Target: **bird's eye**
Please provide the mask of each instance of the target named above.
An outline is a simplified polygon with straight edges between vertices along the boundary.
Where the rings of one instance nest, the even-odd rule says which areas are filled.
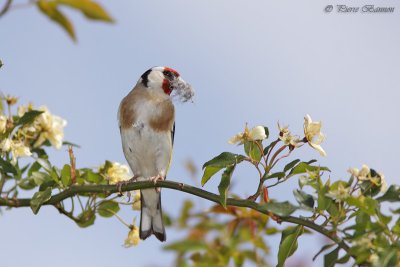
[[[172,72],[166,70],[166,71],[163,72],[164,76],[170,79],[174,78],[173,77],[173,76]]]

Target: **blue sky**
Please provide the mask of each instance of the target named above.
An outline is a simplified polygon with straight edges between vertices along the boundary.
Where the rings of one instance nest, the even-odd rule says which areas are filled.
[[[196,89],[195,104],[177,104],[177,126],[173,163],[169,175],[169,179],[193,184],[184,168],[184,161],[191,158],[198,166],[223,151],[240,152],[237,148],[226,143],[229,137],[243,129],[245,123],[269,125],[272,134],[276,134],[276,123],[288,124],[294,133],[302,134],[303,115],[309,113],[314,120],[322,120],[327,139],[323,145],[329,156],[320,159],[318,153],[305,146],[297,155],[307,159],[316,158],[332,169],[331,179],[346,178],[348,167],[359,167],[365,163],[384,173],[388,183],[399,183],[397,165],[400,129],[398,122],[400,90],[400,27],[400,7],[397,1],[376,1],[371,4],[396,7],[394,14],[340,14],[335,11],[328,14],[323,11],[327,4],[338,4],[332,1],[281,1],[277,2],[228,0],[214,1],[210,0],[196,1],[173,0],[169,1],[101,1],[117,22],[111,25],[89,22],[76,12],[65,10],[76,26],[78,43],[74,44],[58,26],[50,22],[33,7],[13,10],[0,20],[0,57],[4,64],[0,72],[0,90],[5,93],[20,96],[22,104],[31,101],[37,105],[47,105],[51,112],[67,119],[66,139],[82,146],[76,153],[78,167],[97,166],[106,159],[124,163],[116,117],[119,102],[131,89],[144,71],[155,65],[166,65],[174,68]],[[4,212],[0,220],[1,237],[0,250],[7,254],[1,261],[6,266],[48,266],[56,262],[59,267],[75,265],[106,266],[118,264],[137,266],[170,266],[174,255],[163,252],[158,241],[151,239],[132,249],[125,249],[121,246],[128,230],[115,219],[99,219],[94,227],[82,230],[51,208],[43,208],[36,217],[27,209],[16,209]],[[257,183],[255,172],[243,167],[236,174],[234,191],[245,196],[253,191]],[[320,245],[321,239],[315,235],[300,241],[302,260],[308,264]],[[187,197],[178,192],[163,189],[163,207],[170,213],[176,212],[176,204]],[[274,187],[270,193],[272,198],[293,200],[291,187]],[[59,166],[68,160],[67,151],[51,151],[54,160]],[[218,182],[208,183],[205,189],[216,192]],[[128,220],[135,215],[127,209],[121,215]],[[348,5],[361,6],[369,3],[351,0]],[[168,240],[172,240],[180,234],[169,230]],[[270,245],[276,248],[280,239],[272,239]]]

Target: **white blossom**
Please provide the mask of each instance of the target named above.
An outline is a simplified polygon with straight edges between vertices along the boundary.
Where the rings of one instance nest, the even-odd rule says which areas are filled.
[[[134,246],[138,245],[138,244],[140,241],[139,234],[139,230],[137,226],[135,225],[134,224],[128,234],[127,238],[126,238],[124,243],[124,247],[128,248]]]
[[[121,164],[116,162],[113,162],[111,167],[108,168],[106,173],[106,177],[108,180],[110,185],[111,184],[116,184],[119,182],[126,181],[130,179],[129,171],[129,167],[126,165]]]
[[[0,134],[5,133],[5,132],[7,128],[7,117],[3,115],[0,115]]]
[[[5,138],[7,139],[3,139],[0,144],[0,150],[4,151],[2,152],[7,152],[11,150],[11,148],[12,140],[9,138]]]
[[[141,195],[140,190],[134,190],[133,193],[134,191],[134,196],[132,208],[134,210],[141,210]]]
[[[51,114],[45,106],[41,106],[38,110],[43,111],[34,122],[34,126],[37,130],[39,132],[39,136],[37,140],[33,146],[37,147],[44,143],[48,139],[51,145],[57,149],[61,148],[64,136],[64,128],[67,124],[66,120],[65,120],[60,117]]]
[[[236,143],[242,144],[246,141],[254,141],[263,140],[267,137],[265,132],[265,128],[262,126],[257,126],[250,129],[246,126],[244,132],[239,133],[234,136],[228,140],[229,145],[230,144],[238,144]]]
[[[357,180],[362,181],[369,181],[373,184],[380,188],[380,192],[384,193],[385,192],[386,192],[388,188],[387,183],[383,174],[382,173],[378,173],[377,172],[375,176],[372,176],[371,171],[371,169],[365,164],[363,164],[361,170],[357,168],[350,168],[348,171],[351,175],[357,178]]]
[[[324,150],[321,146],[321,143],[324,141],[325,137],[323,133],[321,131],[321,126],[322,126],[321,122],[313,122],[310,116],[307,114],[304,118],[304,131],[305,137],[309,145],[320,153],[321,156],[326,156],[326,152]]]
[[[336,190],[332,190],[327,193],[327,196],[330,197],[336,201],[334,202],[339,202],[344,200],[348,198],[350,195],[350,189],[349,187],[345,187],[342,183],[339,183],[337,188]]]
[[[279,134],[279,138],[284,144],[288,146],[299,147],[299,143],[300,141],[297,135],[292,135],[288,128],[288,126],[281,127],[279,123],[278,124]]]

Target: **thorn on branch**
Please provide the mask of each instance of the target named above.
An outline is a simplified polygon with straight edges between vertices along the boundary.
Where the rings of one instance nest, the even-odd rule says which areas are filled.
[[[122,191],[122,187],[123,187],[131,183],[136,181],[138,178],[139,177],[134,175],[132,178],[126,181],[121,181],[116,183],[117,188],[118,192],[118,197],[122,197],[123,196]]]
[[[282,219],[277,215],[273,213],[269,212],[269,214],[267,215],[271,216],[269,217],[278,223],[279,224],[283,223],[282,222]]]
[[[257,195],[254,195],[250,196],[246,199],[252,201],[254,201],[252,202],[256,201],[256,200],[258,196]]]
[[[181,191],[182,189],[183,191],[184,185],[183,183],[179,183],[179,187]]]

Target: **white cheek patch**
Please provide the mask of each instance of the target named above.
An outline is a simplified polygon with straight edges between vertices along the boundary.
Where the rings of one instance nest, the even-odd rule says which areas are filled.
[[[194,90],[190,84],[185,82],[184,80],[179,77],[180,78],[174,79],[174,80],[169,83],[171,83],[170,85],[173,90],[172,91],[172,96],[175,97],[179,97],[179,100],[182,102],[186,102],[190,100],[194,101],[192,99],[194,95]]]
[[[161,87],[162,83],[164,79],[164,78],[161,72],[157,71],[151,71],[149,75],[148,76],[149,83],[150,87],[157,88],[157,87]]]

